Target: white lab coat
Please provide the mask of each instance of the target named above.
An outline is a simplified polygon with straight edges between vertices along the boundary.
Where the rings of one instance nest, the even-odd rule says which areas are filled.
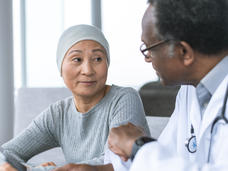
[[[212,123],[214,120],[221,112],[226,89],[228,82],[228,75],[227,75],[215,92],[210,101],[201,119],[200,109],[196,93],[196,89],[192,86],[182,86],[177,96],[175,109],[166,127],[159,138],[157,142],[153,142],[145,145],[140,149],[132,163],[126,162],[128,163],[120,162],[120,158],[119,158],[109,151],[106,157],[114,166],[114,171],[128,171],[130,166],[130,171],[168,171],[211,171],[220,170],[218,171],[228,170],[228,124],[224,124],[222,121],[216,124],[212,138],[210,132]],[[185,145],[185,140],[191,137],[190,129],[192,123],[197,141],[197,153],[189,153]],[[207,163],[208,158],[209,146],[211,140],[211,153],[210,162]],[[228,119],[228,104],[226,104],[226,116]]]
[[[222,121],[218,122],[215,127],[213,132],[213,136],[211,136],[211,126],[216,116],[220,115],[224,99],[226,88],[228,84],[228,75],[227,75],[215,92],[210,101],[201,119],[200,109],[196,93],[196,89],[192,86],[182,86],[177,96],[175,109],[168,124],[162,133],[157,142],[150,143],[142,147],[137,154],[135,159],[131,167],[130,171],[149,170],[161,171],[165,170],[182,171],[197,171],[201,170],[203,171],[228,170],[228,124],[226,124]],[[189,153],[185,145],[185,140],[191,137],[190,129],[192,123],[197,141],[197,153]],[[208,164],[208,157],[210,140],[211,142],[211,150],[210,161]],[[228,104],[226,104],[226,117],[228,119]]]

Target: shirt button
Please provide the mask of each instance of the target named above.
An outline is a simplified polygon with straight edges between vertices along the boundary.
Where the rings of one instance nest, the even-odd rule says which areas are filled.
[[[208,103],[205,103],[203,105],[205,109],[207,107]]]

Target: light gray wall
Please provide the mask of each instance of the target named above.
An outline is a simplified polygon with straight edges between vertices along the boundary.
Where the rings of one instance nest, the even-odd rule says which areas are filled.
[[[12,17],[12,0],[0,0],[0,145],[13,137],[13,123],[14,101],[13,103],[14,99],[13,93],[14,95],[13,73],[13,38]]]

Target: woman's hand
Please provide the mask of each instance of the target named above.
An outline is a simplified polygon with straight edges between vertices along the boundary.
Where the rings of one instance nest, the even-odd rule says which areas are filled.
[[[55,166],[57,165],[53,162],[48,162],[44,163],[38,166],[38,167],[43,166],[41,167],[51,166]]]
[[[11,165],[7,163],[2,163],[4,164],[0,165],[0,171],[18,171],[16,169],[11,166]]]

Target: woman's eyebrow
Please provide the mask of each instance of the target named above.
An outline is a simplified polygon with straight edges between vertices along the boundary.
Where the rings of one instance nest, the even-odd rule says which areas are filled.
[[[102,52],[104,54],[106,53],[101,49],[93,49],[92,52]]]
[[[83,52],[80,50],[72,50],[67,54],[69,55],[76,52],[81,53]]]

